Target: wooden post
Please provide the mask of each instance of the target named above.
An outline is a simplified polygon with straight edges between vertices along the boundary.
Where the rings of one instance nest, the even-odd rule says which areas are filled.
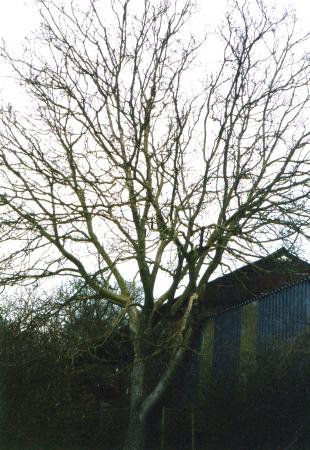
[[[165,423],[165,407],[162,408],[161,421],[161,449],[164,449],[164,439]]]
[[[191,408],[191,437],[192,443],[191,450],[195,450],[195,417],[194,410],[194,406],[192,403]]]

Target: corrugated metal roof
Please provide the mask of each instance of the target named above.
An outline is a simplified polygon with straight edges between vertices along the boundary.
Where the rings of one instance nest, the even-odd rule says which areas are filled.
[[[215,311],[226,309],[252,299],[254,299],[263,294],[267,294],[276,289],[284,287],[310,276],[310,264],[294,255],[293,255],[283,248],[268,256],[249,264],[207,283],[201,302],[202,314],[208,314],[211,307]]]
[[[304,278],[295,282],[281,287],[277,289],[275,289],[269,292],[260,294],[255,297],[250,299],[244,300],[237,304],[226,308],[218,312],[215,312],[205,316],[202,320],[207,320],[209,319],[236,309],[242,308],[245,305],[261,300],[278,292],[280,292],[291,287],[307,281],[310,282],[310,276],[308,276]]]

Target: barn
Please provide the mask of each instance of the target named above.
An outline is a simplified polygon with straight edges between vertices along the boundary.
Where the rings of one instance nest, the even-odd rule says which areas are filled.
[[[304,336],[310,334],[310,264],[287,251],[284,247],[268,256],[212,281],[207,285],[204,298],[199,306],[199,319],[191,349],[184,364],[180,367],[163,409],[162,418],[162,433],[167,436],[167,430],[181,429],[190,431],[192,448],[195,448],[194,437],[205,432],[209,425],[216,420],[216,408],[223,408],[217,398],[221,397],[224,403],[236,386],[239,394],[246,391],[245,385],[250,384],[251,377],[255,378],[270,356],[290,348]],[[213,410],[210,417],[210,405],[213,396],[217,396]],[[230,399],[231,404],[239,402],[240,398],[236,401]],[[183,414],[176,414],[176,410],[182,410]]]
[[[216,376],[222,371],[243,369],[250,365],[257,364],[259,360],[266,352],[275,350],[286,342],[304,334],[310,329],[310,264],[289,253],[286,249],[282,248],[269,256],[246,266],[211,282],[207,287],[205,301],[202,305],[202,320],[199,326],[199,335],[195,338],[200,352],[199,363],[200,373],[199,378],[203,380],[203,373],[211,372]]]

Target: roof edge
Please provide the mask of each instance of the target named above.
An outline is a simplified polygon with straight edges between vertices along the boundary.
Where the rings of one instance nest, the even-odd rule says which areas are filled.
[[[299,261],[309,266],[310,269],[310,263],[303,259],[293,254],[288,250],[284,247],[280,247],[279,249],[273,252],[268,255],[249,263],[242,266],[232,271],[218,277],[208,282],[207,285],[209,285],[215,283],[215,282],[220,280],[225,277],[228,276],[235,274],[249,267],[256,267],[260,269],[261,269],[258,264],[262,262],[267,261],[270,259],[277,258],[283,256],[285,256],[295,261]]]
[[[213,313],[209,315],[207,315],[201,320],[207,320],[218,316],[229,311],[240,308],[246,305],[254,302],[263,300],[264,298],[289,288],[305,282],[310,282],[310,276],[308,276],[304,278],[293,283],[282,286],[280,288],[276,289],[273,290],[266,293],[260,294],[248,300],[242,301],[241,302],[230,307],[224,309],[218,312]]]

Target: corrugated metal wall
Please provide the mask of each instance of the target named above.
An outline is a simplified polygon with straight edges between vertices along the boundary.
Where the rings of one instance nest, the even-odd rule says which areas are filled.
[[[233,373],[237,374],[255,366],[260,356],[271,350],[276,349],[292,338],[303,335],[310,327],[310,278],[290,286],[261,297],[254,301],[244,304],[208,318],[201,324],[195,339],[194,347],[197,352],[193,352],[187,359],[178,376],[179,382],[183,383],[183,396],[178,389],[178,402],[189,401],[195,402],[202,394],[210,380]]]
[[[173,404],[182,405],[186,403],[199,403],[203,404],[208,395],[207,390],[214,381],[222,382],[230,377],[247,377],[247,372],[255,367],[263,355],[270,351],[282,347],[284,343],[295,337],[303,335],[306,331],[310,331],[310,279],[306,279],[295,284],[261,297],[208,318],[201,323],[196,331],[193,347],[194,351],[189,353],[184,363],[177,373],[172,394]]]
[[[261,297],[255,301],[247,303],[206,319],[203,329],[203,335],[201,349],[201,358],[200,371],[205,372],[207,368],[215,373],[229,369],[234,370],[255,362],[258,355],[262,355],[269,350],[274,349],[288,340],[301,335],[305,332],[310,321],[310,280],[308,279],[296,284]]]

